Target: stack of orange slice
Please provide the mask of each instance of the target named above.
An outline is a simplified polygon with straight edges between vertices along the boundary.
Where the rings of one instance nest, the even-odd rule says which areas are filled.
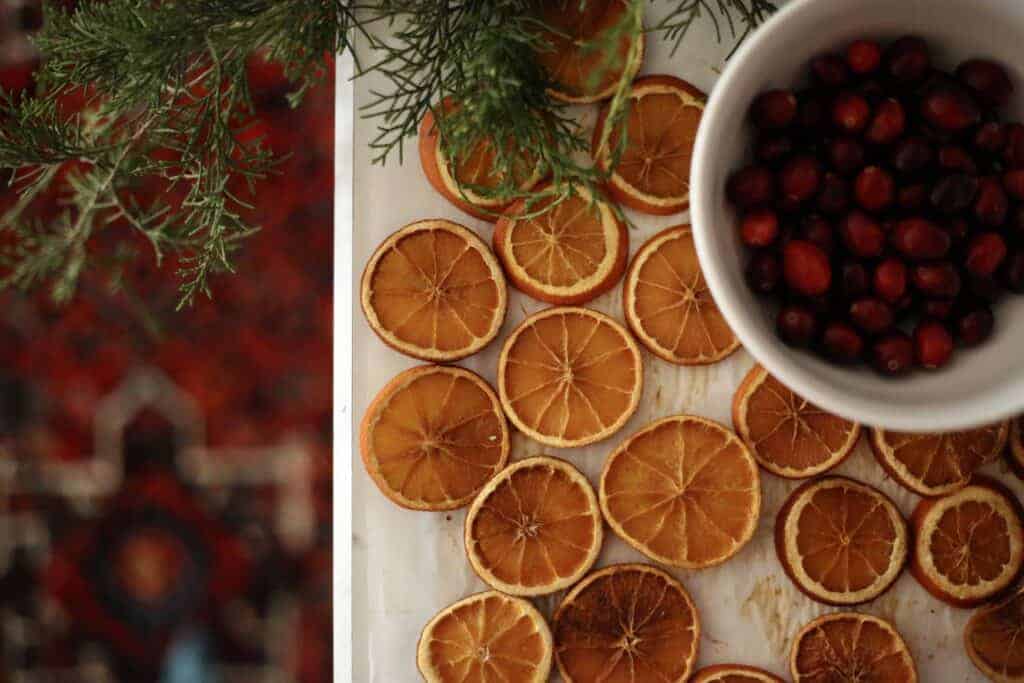
[[[795,636],[790,657],[790,668],[794,683],[917,683],[918,678],[915,664],[905,641],[890,623],[872,615],[848,612],[823,615],[808,624]]]
[[[709,364],[723,359],[739,348],[739,341],[728,326],[713,299],[698,262],[691,230],[687,224],[663,230],[641,246],[631,264],[623,287],[623,302],[625,318],[632,331],[648,350],[666,361],[681,365]]]

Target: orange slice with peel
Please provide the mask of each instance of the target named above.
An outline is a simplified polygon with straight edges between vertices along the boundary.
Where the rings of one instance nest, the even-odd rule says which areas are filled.
[[[826,477],[805,483],[792,492],[777,515],[775,530],[776,552],[786,573],[801,591],[816,601],[833,605],[856,605],[875,599],[889,588],[901,573],[908,556],[909,538],[907,524],[893,502],[877,489],[844,477]]]
[[[1006,450],[1007,459],[1011,468],[1018,477],[1024,479],[1024,416],[1011,419],[1009,427],[1008,442]]]
[[[1017,591],[1013,596],[997,604],[980,607],[971,617],[965,626],[964,637],[966,651],[973,664],[990,680],[999,683],[1019,683],[1024,681],[1024,591]]]
[[[761,466],[773,474],[788,478],[806,478],[828,471],[846,459],[856,446],[861,430],[859,424],[828,413],[795,394],[759,365],[755,365],[748,373],[735,393],[732,406],[733,425]]]
[[[672,76],[654,75],[639,78],[634,81],[630,95],[630,109],[624,121],[610,133],[607,145],[600,149],[608,114],[607,106],[602,110],[595,129],[591,151],[600,168],[611,171],[607,185],[610,196],[619,203],[642,212],[657,215],[667,215],[681,212],[689,206],[690,165],[697,131],[705,105],[706,95],[691,84]],[[619,149],[623,134],[627,138],[617,163],[612,170],[615,150]]]
[[[692,599],[680,583],[664,571],[645,564],[622,564],[611,566],[588,575],[566,595],[553,617],[556,662],[564,683],[644,683],[648,681],[679,683],[686,681],[696,659],[700,633],[700,620]]]
[[[613,451],[605,462],[599,489],[601,508],[607,522],[617,534],[645,555],[664,564],[687,568],[703,568],[723,562],[734,555],[750,540],[756,528],[761,505],[761,490],[757,465],[747,448],[737,436],[718,423],[696,416],[678,415],[661,419],[639,430]]]
[[[465,522],[465,544],[468,557],[476,573],[493,588],[512,595],[532,596],[550,593],[569,587],[582,577],[593,565],[600,550],[603,537],[602,520],[596,496],[587,479],[574,467],[564,460],[547,457],[534,457],[512,463],[484,487],[471,506]]]
[[[922,496],[939,496],[953,492],[966,486],[975,470],[998,457],[1006,445],[1009,430],[1007,421],[974,429],[945,433],[912,434],[876,429],[870,429],[870,444],[877,460],[892,478],[907,489]]]
[[[418,149],[422,168],[428,181],[433,188],[453,205],[472,216],[492,223],[515,201],[486,195],[486,190],[494,190],[502,185],[503,177],[495,171],[497,152],[494,142],[483,138],[474,146],[455,160],[448,159],[442,147],[442,139],[433,111],[427,110],[419,128]],[[527,152],[519,153],[510,149],[506,153],[513,155],[512,168],[516,181],[515,186],[521,191],[528,191],[540,181],[544,175],[541,167]],[[450,109],[452,105],[445,103],[445,108]]]
[[[513,205],[496,224],[493,239],[494,250],[512,284],[533,298],[553,304],[580,304],[591,300],[612,288],[621,277],[626,267],[629,249],[628,230],[613,206],[603,199],[594,197],[585,187],[576,186],[565,199],[547,198],[529,207],[524,199]]]
[[[967,607],[979,605],[1008,589],[1019,576],[1024,562],[1024,524],[1021,519],[1019,503],[1010,491],[987,477],[975,476],[971,484],[947,496],[920,501],[911,518],[915,539],[911,563],[912,573],[921,585],[936,597],[954,606]]]
[[[630,265],[623,288],[624,315],[629,327],[644,346],[660,358],[679,365],[696,365],[713,363],[723,359],[740,347],[739,341],[729,327],[713,299],[698,262],[690,225],[679,225],[658,233],[641,246]]]
[[[507,308],[507,290],[504,276],[497,260],[487,246],[473,233],[464,227],[446,220],[434,219],[412,223],[389,236],[372,255],[363,273],[361,284],[361,304],[369,325],[386,344],[407,355],[424,360],[440,362],[458,360],[479,351],[496,337],[504,320]]]
[[[360,432],[360,450],[366,470],[384,495],[403,507],[419,510],[451,510],[468,504],[490,478],[504,467],[509,453],[509,433],[500,402],[489,385],[477,375],[459,367],[425,365],[409,369],[394,377],[374,398],[363,417]]]
[[[545,683],[551,670],[553,642],[550,630],[543,617],[532,604],[523,599],[491,591],[473,595],[445,608],[424,627],[417,646],[417,665],[426,683],[500,683],[510,681],[521,683]]]
[[[794,683],[917,683],[918,679],[915,663],[903,638],[889,622],[873,615],[851,612],[824,614],[806,625],[795,637],[790,654],[790,668]]]
[[[617,39],[617,51],[610,57],[607,49],[602,49],[601,40],[607,41],[616,38],[611,32],[621,26],[630,7],[626,0],[588,0],[584,3],[577,0],[543,0],[539,5],[539,21],[545,28],[540,35],[541,46],[535,53],[535,59],[547,73],[553,84],[548,91],[556,99],[575,104],[583,104],[596,102],[612,97],[621,78],[632,79],[643,63],[644,33],[633,36],[624,33]],[[639,55],[631,61],[634,40],[638,42]]]
[[[696,672],[690,679],[690,683],[784,683],[782,679],[764,670],[748,666],[736,664],[721,664],[705,667]]]
[[[507,338],[499,358],[498,379],[499,395],[506,414],[519,430],[534,440],[556,447],[579,447],[599,441],[618,431],[636,410],[642,391],[643,372],[640,352],[634,340],[620,324],[604,314],[586,308],[562,307],[546,309],[527,318]]]

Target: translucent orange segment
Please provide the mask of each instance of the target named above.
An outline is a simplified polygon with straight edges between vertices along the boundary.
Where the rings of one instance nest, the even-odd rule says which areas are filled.
[[[546,644],[534,621],[514,599],[491,592],[478,599],[462,603],[443,616],[425,634],[431,669],[442,681],[456,683],[501,683],[505,681],[538,681],[538,668],[545,657]]]
[[[813,494],[809,504],[803,509],[797,522],[797,546],[803,568],[810,577],[833,593],[846,593],[863,590],[875,584],[890,567],[899,531],[894,525],[883,498],[857,489],[836,486],[820,489]]]
[[[660,572],[625,569],[614,570],[591,581],[559,608],[554,621],[554,635],[560,667],[572,681],[606,681],[610,683],[641,683],[647,681],[684,681],[692,665],[698,636],[697,615],[690,600],[674,582],[670,583]]]
[[[616,174],[641,193],[659,198],[673,198],[686,196],[689,191],[689,176],[694,142],[702,113],[702,109],[684,101],[675,93],[651,92],[634,99],[626,121],[625,130],[628,141],[616,169]],[[611,148],[616,150],[621,133],[616,130],[611,134]]]
[[[833,683],[863,681],[878,683],[909,683],[917,680],[914,666],[904,643],[888,628],[874,620],[848,614],[820,622],[798,641],[793,662],[796,683]]]
[[[919,480],[929,487],[941,487],[966,482],[975,470],[998,455],[1002,424],[977,429],[941,434],[911,434],[896,432],[885,432],[886,439],[892,448],[895,459],[901,463]]]
[[[635,274],[630,277],[633,294],[633,317],[642,329],[641,339],[645,336],[652,338],[658,347],[680,361],[719,358],[736,347],[736,339],[713,299],[698,262],[691,232],[687,229],[674,230],[672,238],[660,242],[654,251],[643,255],[644,260]]]
[[[512,222],[509,239],[514,260],[533,280],[553,287],[570,287],[596,274],[607,256],[608,240],[602,222],[602,217],[598,207],[576,193],[550,208],[553,199],[540,204],[530,212],[538,214],[529,218]]]
[[[1024,594],[1019,593],[1008,600],[995,606],[981,609],[971,618],[966,628],[966,639],[969,652],[976,661],[991,672],[1004,676],[1006,680],[1017,680],[1024,679]]]
[[[991,505],[974,501],[966,501],[944,512],[937,522],[937,527],[932,535],[929,550],[937,570],[955,585],[975,585],[983,581],[990,581],[998,578],[1003,574],[1011,556],[1009,530],[1005,518]]]

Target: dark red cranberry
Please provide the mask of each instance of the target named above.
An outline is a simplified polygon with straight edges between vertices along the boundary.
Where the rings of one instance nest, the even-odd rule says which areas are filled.
[[[948,363],[953,353],[954,343],[953,338],[946,326],[940,322],[932,320],[922,320],[914,330],[914,339],[915,355],[918,365],[927,369],[935,369],[943,366]]]
[[[835,126],[840,130],[847,133],[859,133],[867,126],[871,115],[870,105],[864,97],[855,93],[846,92],[837,96],[834,102],[832,110],[832,119]]]
[[[922,208],[927,202],[929,197],[928,186],[922,183],[911,185],[903,187],[898,190],[896,201],[898,206],[902,209],[910,211]]]
[[[932,146],[924,139],[920,137],[907,137],[897,142],[893,149],[890,159],[894,169],[901,174],[914,174],[924,169],[933,163],[935,156]]]
[[[892,203],[894,196],[894,182],[892,176],[885,170],[877,166],[868,166],[861,171],[856,178],[854,186],[854,194],[859,205],[869,211],[877,212],[883,210]]]
[[[817,246],[830,256],[834,248],[834,238],[832,226],[821,216],[817,214],[810,214],[803,221],[798,234],[800,238]]]
[[[867,268],[862,263],[850,261],[842,265],[840,273],[841,277],[840,286],[840,290],[843,296],[848,299],[853,299],[858,298],[868,293],[870,285],[869,277]]]
[[[790,304],[782,307],[777,315],[776,325],[779,336],[788,344],[799,347],[809,346],[815,340],[818,324],[814,314],[808,307],[795,304]]]
[[[905,36],[895,41],[889,45],[884,54],[885,69],[890,76],[897,81],[904,83],[919,81],[928,73],[931,65],[927,44],[923,39],[915,36]]]
[[[1016,249],[1010,253],[1005,260],[1000,274],[1003,285],[1012,292],[1019,293],[1024,293],[1024,249]]]
[[[950,299],[928,299],[923,302],[922,307],[922,315],[926,317],[941,320],[945,320],[949,318],[953,311],[954,307],[954,301]]]
[[[783,199],[793,204],[799,204],[813,197],[820,185],[822,172],[820,164],[814,157],[807,155],[801,155],[787,162],[781,171],[779,185]]]
[[[746,273],[746,281],[753,291],[762,294],[770,294],[778,289],[782,278],[781,265],[777,256],[769,251],[760,251],[753,254],[747,266]]]
[[[1024,167],[1024,125],[1017,123],[1011,123],[1004,126],[1005,137],[1006,141],[1003,150],[1003,158],[1005,163],[1011,168],[1019,168]]]
[[[882,56],[882,51],[880,46],[877,42],[868,40],[856,40],[849,45],[846,52],[846,58],[847,64],[852,72],[859,75],[869,74],[877,70],[881,64]]]
[[[849,206],[849,188],[847,182],[837,174],[832,172],[826,172],[822,180],[821,189],[817,198],[817,206],[823,212],[829,214],[837,214],[846,210]]]
[[[955,171],[970,174],[976,174],[978,169],[975,161],[962,147],[954,145],[945,145],[939,149],[938,159],[940,167],[949,171]]]
[[[805,91],[798,96],[798,109],[797,120],[800,129],[807,133],[820,132],[826,128],[830,120],[830,106],[827,98],[816,91]]]
[[[864,349],[864,338],[854,327],[844,322],[835,321],[826,325],[822,334],[822,346],[828,357],[839,363],[855,363],[862,357]]]
[[[933,187],[930,196],[930,202],[938,211],[949,214],[961,212],[971,206],[978,189],[978,182],[976,177],[961,173],[955,173],[941,178]]]
[[[771,134],[760,137],[756,145],[755,156],[759,162],[769,165],[774,165],[778,164],[790,156],[793,150],[793,141],[790,137],[780,134]]]
[[[956,77],[964,84],[969,87],[982,102],[991,107],[1002,107],[1008,102],[1014,90],[1013,85],[1005,69],[1000,65],[992,61],[984,59],[970,59],[960,64],[956,70]]]
[[[792,92],[785,90],[772,90],[762,93],[755,98],[751,108],[751,117],[757,127],[771,129],[785,128],[795,120],[798,106],[796,97]]]
[[[891,235],[891,242],[897,250],[912,260],[926,260],[942,258],[948,252],[951,242],[950,235],[925,218],[908,218],[899,221],[895,226]]]
[[[995,273],[1007,255],[1007,246],[1003,237],[996,232],[986,232],[975,235],[971,240],[968,246],[965,264],[966,269],[973,275],[980,277],[989,277]]]
[[[750,208],[765,204],[771,201],[775,193],[774,179],[770,170],[761,166],[748,166],[733,173],[727,184],[727,195],[732,203],[742,208]]]
[[[889,144],[897,140],[904,132],[906,120],[903,107],[898,100],[889,98],[878,104],[864,137],[870,142],[876,144]]]
[[[932,298],[952,298],[959,294],[961,287],[961,278],[955,267],[951,264],[944,262],[916,265],[912,271],[912,280],[915,288],[925,296]]]
[[[906,265],[900,260],[893,258],[882,260],[875,268],[873,279],[873,289],[880,298],[891,304],[895,304],[903,298],[907,290],[908,270]]]
[[[849,81],[849,70],[845,61],[837,55],[831,54],[826,54],[814,58],[811,62],[811,72],[817,82],[827,87],[841,87]]]
[[[863,144],[851,138],[837,138],[829,145],[829,158],[832,168],[843,175],[851,175],[863,167],[865,162],[865,152]]]
[[[1002,179],[1004,188],[1009,196],[1019,201],[1024,201],[1024,169],[1013,169],[1005,172]]]
[[[839,227],[840,235],[847,248],[857,256],[863,258],[874,258],[879,256],[884,250],[886,238],[883,229],[876,220],[863,212],[855,210],[847,214],[842,220]]]
[[[759,208],[749,212],[743,217],[740,230],[742,241],[747,245],[753,247],[765,247],[771,245],[777,238],[779,234],[779,221],[775,210],[764,208]]]
[[[860,329],[869,334],[874,335],[885,331],[893,325],[894,319],[894,313],[892,307],[877,298],[863,298],[855,301],[849,306],[849,316],[851,321]]]
[[[1009,207],[1008,197],[1000,182],[993,177],[980,179],[974,207],[974,214],[977,220],[984,225],[995,227],[1001,226],[1005,223]]]
[[[921,101],[920,112],[923,118],[930,124],[939,129],[949,131],[961,131],[975,125],[980,121],[981,113],[979,108],[973,97],[962,88],[940,85],[931,89]]]
[[[872,343],[871,354],[872,365],[880,372],[887,375],[899,375],[908,372],[912,367],[914,360],[914,347],[912,341],[905,333],[896,331]]]
[[[991,336],[994,326],[994,317],[991,309],[986,306],[982,306],[970,310],[961,315],[957,321],[957,331],[959,340],[966,346],[975,346],[985,341]]]
[[[831,284],[831,268],[827,254],[819,247],[807,241],[801,240],[792,240],[783,247],[783,273],[786,284],[793,291],[806,296],[817,296],[827,292]]]
[[[1005,133],[1002,125],[998,122],[991,121],[983,124],[979,127],[974,136],[974,145],[977,149],[987,153],[994,154],[1002,150],[1005,144]]]

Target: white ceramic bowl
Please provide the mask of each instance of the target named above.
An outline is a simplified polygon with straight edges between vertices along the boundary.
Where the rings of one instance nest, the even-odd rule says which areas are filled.
[[[909,431],[937,431],[967,428],[1024,412],[1024,296],[1009,296],[996,308],[996,331],[991,339],[976,349],[957,351],[950,366],[935,372],[918,371],[900,378],[885,378],[864,367],[850,369],[831,365],[807,353],[787,347],[775,335],[773,318],[766,304],[749,290],[743,278],[744,249],[737,236],[735,213],[726,202],[724,189],[728,175],[749,158],[751,131],[745,118],[751,101],[761,91],[775,87],[791,87],[806,80],[806,66],[812,56],[835,49],[858,37],[889,39],[910,33],[924,37],[932,47],[933,61],[947,69],[970,56],[986,56],[1006,65],[1016,86],[1015,99],[1005,113],[1019,118],[1024,112],[1024,0],[796,0],[788,4],[744,42],[730,60],[712,92],[697,136],[691,173],[691,217],[700,261],[714,298],[746,349],[775,376],[803,397],[832,412],[869,425]]]

